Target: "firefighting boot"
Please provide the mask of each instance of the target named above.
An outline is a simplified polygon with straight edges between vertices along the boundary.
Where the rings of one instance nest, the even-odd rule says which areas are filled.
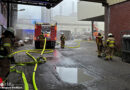
[[[98,57],[101,57],[101,55],[98,55]]]
[[[112,56],[110,56],[110,60],[112,60]]]
[[[98,49],[98,57],[101,57],[101,53]]]
[[[105,60],[109,60],[109,56],[107,56],[106,55]]]

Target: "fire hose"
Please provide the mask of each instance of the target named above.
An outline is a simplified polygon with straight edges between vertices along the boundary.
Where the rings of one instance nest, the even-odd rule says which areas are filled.
[[[74,41],[77,42],[77,46],[70,47],[70,46],[65,45],[65,47],[70,48],[79,48],[80,46],[80,41]]]
[[[45,53],[51,53],[54,51],[51,49],[45,49],[46,45],[46,37],[45,39],[44,45],[43,49],[38,49],[24,50],[17,51],[9,55],[11,55],[12,56],[18,53],[25,52],[27,52],[25,53],[35,61],[31,62],[19,63],[17,63],[13,66],[10,67],[10,72],[15,72],[19,74],[22,74],[22,78],[24,83],[24,90],[29,90],[29,86],[25,75],[24,72],[20,71],[14,68],[17,66],[22,66],[35,64],[35,67],[34,67],[32,79],[34,90],[38,90],[35,80],[35,76],[38,65],[39,64],[43,63],[44,61],[44,64],[47,60],[46,57],[39,57],[37,59],[29,53],[40,53],[40,56],[41,56]],[[66,46],[64,47],[71,48],[79,48],[80,46],[80,42],[82,41],[74,41],[77,42],[77,46],[72,47]]]
[[[88,41],[86,40],[75,40],[77,41],[73,41],[77,43],[77,45],[75,46],[69,46],[65,45],[66,48],[79,48],[80,47],[80,43],[84,41]],[[58,46],[60,43],[61,42],[57,42]]]
[[[46,45],[46,37],[45,39],[45,43],[43,49],[39,49],[29,50],[23,50],[12,53],[11,56],[12,56],[18,53],[25,52],[26,52],[26,54],[34,60],[34,62],[30,62],[20,63],[16,63],[16,65],[10,67],[10,71],[13,72],[15,71],[17,73],[22,74],[22,78],[24,83],[24,90],[29,90],[29,86],[25,75],[24,72],[14,69],[16,66],[24,66],[30,64],[35,64],[35,67],[34,67],[32,79],[34,90],[38,90],[35,80],[35,75],[37,68],[38,64],[42,63],[43,61],[45,64],[46,60],[47,62],[46,57],[40,57],[36,59],[35,57],[30,54],[31,53],[42,53],[40,54],[41,56],[45,53],[51,53],[54,51],[51,49],[45,49]],[[41,59],[44,61],[39,60]]]
[[[73,41],[77,43],[77,46],[69,46],[65,45],[66,48],[79,48],[80,46],[81,41],[82,42],[86,42],[86,41],[90,42],[90,40],[75,40],[77,41]]]

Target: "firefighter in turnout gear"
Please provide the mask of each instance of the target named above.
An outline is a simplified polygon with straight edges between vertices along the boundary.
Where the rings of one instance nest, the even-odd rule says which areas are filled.
[[[42,49],[44,45],[44,39],[45,41],[44,33],[42,33],[42,34],[38,36],[40,41],[40,49]]]
[[[100,32],[99,34],[98,32],[98,36],[96,37],[96,41],[98,53],[98,57],[102,57],[101,56],[103,45],[103,40],[102,42],[103,37]]]
[[[111,34],[113,33],[109,33],[108,36],[108,38],[106,42],[107,46],[106,54],[106,58],[104,59],[109,60],[110,59],[111,61],[114,53],[115,43],[115,39],[113,35]]]
[[[60,38],[61,42],[61,48],[63,49],[65,46],[65,38],[64,33],[62,33]]]
[[[14,31],[13,30],[9,28],[10,29],[8,29],[3,33],[1,38],[0,41],[0,78],[3,82],[4,81],[6,80],[8,75],[10,71],[10,62],[13,56],[9,55],[12,53],[12,38],[14,38]]]

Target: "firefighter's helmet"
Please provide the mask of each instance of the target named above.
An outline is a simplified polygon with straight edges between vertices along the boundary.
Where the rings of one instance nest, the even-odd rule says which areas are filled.
[[[98,36],[101,36],[101,33],[98,33]]]
[[[10,36],[14,37],[14,29],[11,27],[10,27],[6,29],[4,33],[5,36],[12,35]]]
[[[10,32],[10,33],[14,34],[14,29],[11,27],[9,27],[6,31]]]
[[[110,33],[109,32],[108,36],[112,36],[114,34]]]
[[[62,31],[61,35],[65,34],[63,33]]]

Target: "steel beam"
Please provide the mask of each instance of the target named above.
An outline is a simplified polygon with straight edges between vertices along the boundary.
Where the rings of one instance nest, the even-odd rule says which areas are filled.
[[[37,0],[33,1],[35,0],[29,1],[31,0],[27,1],[29,0],[18,0],[20,1],[16,0],[1,0],[2,2],[9,3],[19,4],[30,5],[39,6],[43,6],[47,7],[49,4],[51,9],[51,7],[53,7],[57,6],[56,5],[62,1],[62,0],[55,1],[51,1],[43,2],[46,0],[42,0],[36,1]]]
[[[82,1],[86,1],[99,3],[106,3],[106,0],[79,0]]]
[[[7,3],[7,27],[11,26],[10,25],[10,3]]]

